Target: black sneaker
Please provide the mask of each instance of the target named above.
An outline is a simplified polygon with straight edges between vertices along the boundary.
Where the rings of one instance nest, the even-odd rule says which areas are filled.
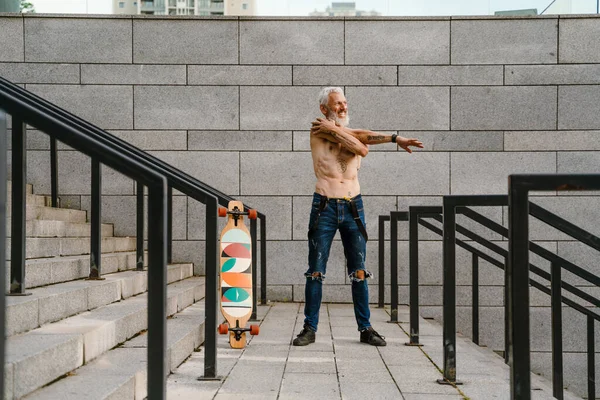
[[[371,327],[370,327],[360,332],[360,342],[369,344],[375,346],[386,346],[385,337],[382,336]]]
[[[315,338],[316,336],[315,332],[305,325],[303,329],[302,330],[293,341],[293,345],[296,346],[305,346],[307,345],[315,342]]]

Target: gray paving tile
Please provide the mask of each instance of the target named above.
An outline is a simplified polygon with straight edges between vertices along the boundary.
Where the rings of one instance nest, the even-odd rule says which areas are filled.
[[[344,400],[365,399],[374,398],[380,400],[395,399],[402,399],[402,394],[395,383],[367,382],[362,381],[356,382],[348,382],[344,381],[340,383],[342,397]]]
[[[304,352],[302,353],[290,354],[287,361],[286,368],[286,373],[309,373],[330,374],[334,374],[337,372],[336,365],[333,353],[319,352]]]
[[[295,399],[299,398],[326,399],[339,398],[339,385],[335,374],[312,374],[286,373],[283,378],[279,399]]]

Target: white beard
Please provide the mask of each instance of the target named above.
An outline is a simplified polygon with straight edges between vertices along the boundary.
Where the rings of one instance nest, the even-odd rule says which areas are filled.
[[[330,110],[329,109],[326,118],[332,120],[337,123],[341,126],[343,127],[347,127],[349,123],[349,114],[350,113],[346,112],[346,116],[343,118],[339,118],[336,113]]]

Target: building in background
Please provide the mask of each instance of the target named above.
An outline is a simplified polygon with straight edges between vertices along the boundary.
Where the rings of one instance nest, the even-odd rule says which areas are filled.
[[[257,15],[257,8],[256,4],[257,0],[225,0],[225,15],[246,16]]]
[[[256,15],[256,0],[113,0],[113,14],[135,14],[158,15],[198,15],[202,16],[223,15]]]
[[[208,16],[215,15],[225,15],[225,5],[223,0],[198,0],[198,9],[196,15]]]
[[[372,16],[379,16],[382,14],[375,11],[364,11],[356,10],[356,2],[332,2],[332,5],[327,7],[324,12],[315,10],[308,15],[311,16]]]
[[[140,0],[113,0],[112,11],[113,9],[113,14],[138,14],[138,4]]]

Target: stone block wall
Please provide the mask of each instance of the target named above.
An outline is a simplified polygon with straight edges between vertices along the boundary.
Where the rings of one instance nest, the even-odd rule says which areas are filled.
[[[343,86],[350,104],[351,126],[421,138],[426,148],[411,155],[398,150],[391,144],[372,146],[360,172],[370,240],[367,257],[369,269],[377,271],[378,216],[414,205],[441,205],[441,196],[449,194],[506,194],[509,173],[546,173],[599,172],[600,142],[600,18],[592,16],[516,18],[475,17],[431,18],[222,18],[115,16],[64,16],[0,14],[0,75],[88,120],[266,214],[268,219],[268,293],[271,300],[302,301],[307,252],[306,233],[314,182],[308,138],[310,122],[320,115],[316,98],[321,86]],[[204,273],[204,206],[177,193],[174,202],[174,255],[177,260],[195,262],[196,274]],[[503,350],[503,272],[481,261],[481,341],[496,350]],[[117,235],[135,235],[135,183],[105,167],[103,178],[103,219],[115,223]],[[532,200],[599,236],[600,193],[573,193],[534,193]],[[421,230],[421,302],[424,315],[442,319],[441,243],[436,235]],[[62,206],[90,209],[89,159],[61,145],[59,163]],[[585,390],[585,319],[565,309],[565,368],[568,387],[583,394]],[[598,254],[531,219],[531,239],[598,275]],[[549,375],[549,298],[532,289],[532,331],[533,367]],[[50,192],[48,137],[32,128],[28,132],[28,179],[38,193]],[[350,292],[339,235],[333,245],[325,292],[325,301],[350,302]],[[471,275],[469,254],[458,251],[458,325],[461,332],[470,336]],[[408,228],[400,223],[400,303],[408,303]],[[598,297],[600,290],[566,273],[563,278]],[[507,225],[507,210],[481,209],[491,219]],[[458,219],[506,249],[506,240]],[[371,300],[376,302],[378,275],[371,285]],[[532,257],[536,265],[548,270],[548,262]],[[596,328],[596,349],[600,349],[600,334]]]

